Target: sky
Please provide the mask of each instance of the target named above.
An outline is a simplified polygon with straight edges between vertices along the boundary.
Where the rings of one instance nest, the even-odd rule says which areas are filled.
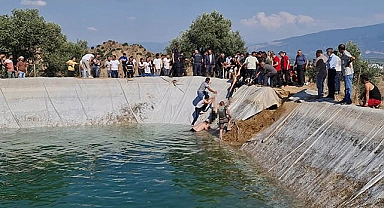
[[[384,0],[371,0],[367,1],[355,0],[275,0],[271,1],[249,0],[187,0],[96,0],[0,0],[0,15],[11,14],[13,9],[38,9],[40,14],[49,22],[53,22],[61,26],[63,34],[71,41],[83,40],[87,41],[89,46],[95,46],[109,40],[114,40],[122,43],[126,42],[130,44],[136,43],[149,42],[167,43],[184,31],[188,29],[193,20],[203,13],[209,13],[215,10],[224,15],[224,17],[231,20],[233,30],[238,30],[245,41],[247,45],[272,41],[285,38],[327,30],[370,25],[384,22]]]

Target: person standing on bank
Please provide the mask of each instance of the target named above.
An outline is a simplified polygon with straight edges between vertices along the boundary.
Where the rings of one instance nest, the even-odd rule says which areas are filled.
[[[82,77],[85,78],[89,77],[92,78],[91,73],[91,64],[94,58],[94,55],[92,54],[87,54],[83,56],[81,60]]]
[[[299,50],[298,49],[297,54],[295,61],[295,64],[293,64],[297,66],[298,77],[299,83],[299,87],[302,87],[304,85],[305,81],[305,72],[308,67],[308,61],[304,54],[303,55],[301,50]]]
[[[175,43],[172,53],[172,68],[171,70],[170,77],[174,76],[176,77],[180,76],[181,71],[180,66],[180,60],[179,56],[180,56],[178,47],[178,43]]]
[[[314,62],[314,65],[316,69],[317,74],[316,77],[316,84],[318,91],[318,97],[316,98],[320,99],[324,97],[324,93],[325,89],[324,83],[327,76],[327,69],[326,65],[327,61],[328,60],[326,56],[324,56],[322,50],[317,50],[316,53],[316,58]]]
[[[199,76],[201,75],[201,71],[203,62],[203,58],[201,54],[200,54],[198,50],[195,50],[193,56],[193,76]]]
[[[123,53],[123,54],[120,58],[119,56],[119,60],[121,64],[123,70],[124,78],[127,78],[128,73],[127,70],[127,66],[128,58],[126,54],[127,53]]]
[[[339,56],[338,55],[338,51],[334,51],[335,56],[333,57],[337,59],[336,73],[335,80],[335,94],[338,95],[340,94],[340,83],[342,75],[341,64],[341,60]]]
[[[342,54],[341,61],[342,75],[343,73],[344,78],[345,92],[345,96],[343,100],[338,103],[342,104],[346,104],[348,105],[352,104],[352,85],[354,72],[352,63],[355,59],[355,57],[350,54],[351,53],[346,50],[346,48],[344,44],[340,44],[338,47],[339,52]]]
[[[17,72],[18,74],[18,78],[25,78],[26,73],[27,71],[28,63],[24,61],[24,57],[22,56],[21,55],[18,59],[18,61],[16,65]]]
[[[13,59],[13,55],[11,54],[5,59],[4,64],[6,66],[7,70],[8,78],[16,78],[16,75],[14,67]]]
[[[205,76],[210,77],[212,77],[214,74],[214,70],[216,63],[215,57],[213,53],[212,54],[212,50],[208,50],[208,54],[204,57],[205,73]]]
[[[208,95],[208,92],[205,90],[207,89],[211,92],[215,94],[217,94],[217,91],[213,90],[210,86],[210,79],[208,76],[205,80],[200,86],[197,91],[197,94],[199,98],[199,100],[203,100],[206,95]]]
[[[75,67],[78,63],[76,61],[76,57],[73,56],[73,57],[65,63],[68,65],[68,69],[67,76],[70,77],[74,77],[75,71]]]
[[[334,99],[335,97],[335,84],[336,70],[338,62],[338,61],[335,54],[333,52],[333,48],[329,48],[326,50],[328,57],[329,57],[327,61],[328,77],[328,83],[327,81],[328,89],[328,94],[327,98]]]
[[[364,83],[365,91],[361,96],[360,99],[360,106],[365,107],[371,107],[378,108],[381,103],[382,96],[377,86],[370,82],[368,76],[362,74],[361,81],[363,85]]]

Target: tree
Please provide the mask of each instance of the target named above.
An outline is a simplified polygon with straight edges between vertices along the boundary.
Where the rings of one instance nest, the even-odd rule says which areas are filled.
[[[166,51],[170,53],[175,43],[179,43],[179,50],[184,52],[186,56],[192,55],[193,51],[197,49],[202,52],[210,49],[216,54],[221,53],[225,53],[226,55],[230,55],[234,54],[238,51],[244,52],[246,51],[245,42],[240,35],[239,31],[231,31],[231,21],[224,18],[224,16],[216,11],[209,13],[203,13],[202,15],[198,16],[196,20],[192,22],[188,30],[181,33],[179,37],[177,37],[171,41],[169,46],[166,47]]]
[[[2,44],[0,49],[12,53],[15,57],[22,56],[35,61],[40,61],[45,70],[45,75],[50,76],[56,76],[59,72],[64,73],[66,70],[65,62],[74,55],[78,57],[86,51],[87,45],[85,41],[79,41],[75,43],[68,42],[66,36],[62,34],[60,26],[54,23],[46,22],[42,16],[40,16],[38,10],[34,9],[20,10],[17,9],[12,11],[12,16],[4,15],[0,16],[0,41]]]

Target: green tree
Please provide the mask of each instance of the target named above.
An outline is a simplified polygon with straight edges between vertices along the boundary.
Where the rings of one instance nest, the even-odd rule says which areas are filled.
[[[191,56],[194,50],[205,51],[210,49],[216,54],[221,53],[225,53],[226,55],[230,55],[234,54],[238,51],[244,52],[246,51],[245,42],[240,35],[239,31],[232,31],[231,28],[232,24],[229,19],[225,19],[223,15],[216,11],[209,13],[203,13],[202,15],[198,16],[196,20],[192,22],[188,30],[183,32],[177,37],[171,41],[169,46],[166,47],[166,51],[170,54],[175,43],[179,43],[179,51],[183,51],[186,56]]]
[[[17,9],[12,11],[12,16],[4,15],[0,16],[0,41],[2,44],[0,49],[11,53],[16,57],[21,55],[25,57],[41,63],[41,68],[45,69],[45,75],[50,76],[55,76],[59,73],[63,74],[66,70],[65,62],[72,56],[80,57],[86,51],[87,45],[85,41],[79,41],[75,43],[68,42],[66,36],[62,34],[60,26],[54,23],[46,22],[42,16],[40,16],[38,10],[34,9],[30,10]]]

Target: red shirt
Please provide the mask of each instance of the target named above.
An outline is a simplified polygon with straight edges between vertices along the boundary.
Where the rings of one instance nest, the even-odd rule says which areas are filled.
[[[289,70],[289,68],[288,63],[289,59],[287,55],[286,55],[283,57],[282,58],[283,62],[282,60],[283,64],[283,70]]]
[[[277,56],[276,55],[273,59],[273,65],[275,65],[277,62],[277,66],[273,66],[275,67],[276,71],[281,71],[281,69],[280,58]]]

